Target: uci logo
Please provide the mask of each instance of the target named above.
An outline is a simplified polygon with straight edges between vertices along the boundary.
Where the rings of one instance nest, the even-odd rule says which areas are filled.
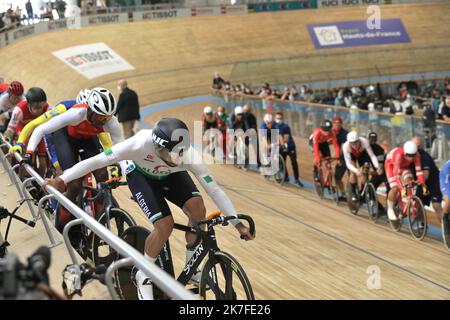
[[[155,134],[152,134],[152,140],[156,143],[163,147],[165,147],[168,141],[169,140],[166,140],[156,136]]]

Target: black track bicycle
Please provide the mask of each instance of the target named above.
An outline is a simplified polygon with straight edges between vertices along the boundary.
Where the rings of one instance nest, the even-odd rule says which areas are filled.
[[[196,223],[191,227],[175,223],[173,228],[197,235],[195,243],[187,247],[191,249],[196,248],[192,257],[184,267],[177,279],[182,285],[186,286],[191,278],[196,272],[201,263],[206,260],[201,271],[201,279],[198,287],[192,289],[193,293],[198,293],[202,299],[213,300],[255,300],[251,284],[243,268],[234,257],[218,248],[215,234],[214,225],[229,225],[228,221],[235,218],[222,216],[217,212],[207,217],[207,219]],[[132,267],[124,267],[118,269],[115,275],[115,287],[120,298],[124,300],[138,300],[135,276],[138,268]],[[126,230],[122,236],[125,241],[139,251],[144,253],[145,240],[150,233],[148,229],[138,226],[133,226]],[[169,242],[167,240],[155,263],[171,275],[175,277]],[[250,216],[239,214],[238,218],[248,222],[251,234],[255,233],[255,226],[253,220]],[[154,298],[159,300],[170,299],[154,284]],[[207,231],[201,231],[200,226],[207,225]],[[117,260],[123,258],[118,254]]]
[[[85,212],[94,217],[97,221],[119,237],[130,227],[136,225],[135,221],[129,213],[119,207],[118,203],[112,194],[112,190],[120,186],[128,185],[126,182],[121,182],[119,178],[112,178],[104,182],[98,182],[96,188],[88,185],[83,186],[83,191],[77,199],[77,205]],[[84,260],[90,258],[95,266],[102,265],[106,267],[113,262],[116,256],[116,252],[105,242],[93,232],[84,225],[78,225],[72,227],[69,232],[69,237],[73,245],[76,250]],[[56,225],[60,224],[57,222],[58,214],[50,219],[56,220]]]
[[[347,192],[348,195],[347,200],[349,209],[352,214],[356,215],[358,212],[362,204],[365,204],[366,208],[368,211],[369,217],[373,222],[377,221],[379,214],[378,209],[378,205],[375,187],[369,180],[370,169],[371,165],[369,163],[365,163],[362,167],[362,172],[365,178],[365,184],[361,186],[360,191],[358,189],[356,193],[357,197],[357,201],[352,201],[352,197],[350,196],[352,193],[350,183],[348,183]]]

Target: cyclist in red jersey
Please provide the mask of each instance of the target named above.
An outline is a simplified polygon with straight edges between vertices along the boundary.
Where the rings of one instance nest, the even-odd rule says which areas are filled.
[[[4,129],[0,129],[2,132],[6,130],[8,122],[11,117],[12,111],[17,104],[26,99],[23,95],[24,91],[24,87],[20,82],[16,81],[12,81],[8,86],[6,83],[6,87],[4,92],[0,92],[0,122],[4,124]]]
[[[397,198],[397,193],[399,188],[402,189],[403,184],[409,184],[413,182],[413,175],[410,169],[410,165],[414,163],[417,178],[420,184],[424,185],[424,177],[421,166],[421,160],[417,145],[411,141],[407,141],[403,147],[399,147],[391,150],[386,157],[385,166],[386,175],[391,189],[388,194],[388,198],[387,202],[388,206],[388,215],[389,219],[394,221],[398,219],[394,210],[394,205]]]
[[[335,134],[332,130],[332,125],[331,121],[325,120],[320,127],[313,130],[313,134],[311,135],[309,143],[313,150],[314,154],[314,179],[319,182],[319,170],[321,163],[321,158],[330,158],[331,156],[329,145],[331,142],[334,147],[335,157],[339,157],[340,153],[340,148]]]
[[[25,96],[27,100],[21,101],[14,109],[6,133],[12,141],[15,135],[19,135],[23,128],[30,122],[45,113],[49,107],[46,94],[43,89],[36,87],[32,87],[27,92]],[[41,138],[38,145],[38,151],[39,165],[38,170],[42,177],[44,176],[47,165],[45,142]]]
[[[79,158],[86,159],[91,157],[101,152],[101,147],[107,150],[113,145],[123,140],[120,126],[118,121],[114,116],[117,106],[114,98],[109,90],[102,88],[95,88],[91,90],[86,103],[75,104],[68,110],[36,128],[30,138],[27,148],[26,154],[32,154],[36,148],[37,142],[41,140],[46,134],[54,133],[55,149],[61,168],[64,171],[72,167],[79,162]],[[79,178],[69,183],[66,195],[71,201],[75,201],[82,187],[83,178]],[[57,218],[57,228],[61,231],[72,215],[63,208]],[[105,167],[92,172],[97,182],[105,181],[108,177],[108,173]],[[102,145],[100,146],[99,139]]]

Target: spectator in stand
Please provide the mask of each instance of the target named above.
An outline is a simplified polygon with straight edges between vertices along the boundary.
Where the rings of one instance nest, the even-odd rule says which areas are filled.
[[[445,102],[441,110],[440,114],[442,118],[442,120],[447,121],[445,122],[450,122],[450,96],[448,96],[445,98]]]
[[[295,86],[293,85],[290,90],[289,93],[289,101],[293,102],[293,101],[297,100],[299,95],[297,90]]]
[[[118,81],[118,90],[121,92],[117,104],[117,112],[118,120],[122,125],[123,130],[124,138],[127,139],[135,135],[134,128],[136,121],[140,120],[140,108],[138,98],[138,96],[136,92],[128,88],[127,81],[122,79]]]
[[[3,21],[4,13],[0,13],[0,32],[2,32],[6,30],[6,26],[4,20]]]
[[[334,103],[335,106],[345,106],[343,90],[341,88],[338,92],[335,100]]]
[[[34,19],[33,8],[33,7],[31,3],[31,0],[28,0],[28,1],[25,5],[27,13],[28,20],[28,24],[30,24],[30,18],[32,23]]]
[[[288,155],[291,161],[291,163],[294,173],[295,184],[300,187],[304,187],[302,183],[299,179],[299,172],[297,160],[296,146],[289,126],[283,122],[283,112],[277,112],[275,116],[276,129],[280,130],[279,131],[280,139],[280,152],[286,164],[286,159]],[[289,181],[288,174],[286,170],[285,181]]]
[[[65,17],[66,5],[65,1],[61,0],[57,0],[56,2],[55,0],[55,6],[59,16],[59,19],[64,19]]]
[[[216,90],[221,90],[223,87],[225,83],[224,79],[222,78],[218,72],[215,72],[212,84],[212,88]]]

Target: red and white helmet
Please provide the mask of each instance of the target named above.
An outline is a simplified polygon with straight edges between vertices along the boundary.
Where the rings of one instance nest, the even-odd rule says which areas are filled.
[[[268,113],[266,115],[265,113],[264,119],[263,119],[266,124],[272,123],[273,119],[273,118],[272,114]]]
[[[11,95],[22,96],[24,92],[24,88],[22,84],[20,82],[16,81],[12,81],[9,86],[7,92],[7,93]]]

